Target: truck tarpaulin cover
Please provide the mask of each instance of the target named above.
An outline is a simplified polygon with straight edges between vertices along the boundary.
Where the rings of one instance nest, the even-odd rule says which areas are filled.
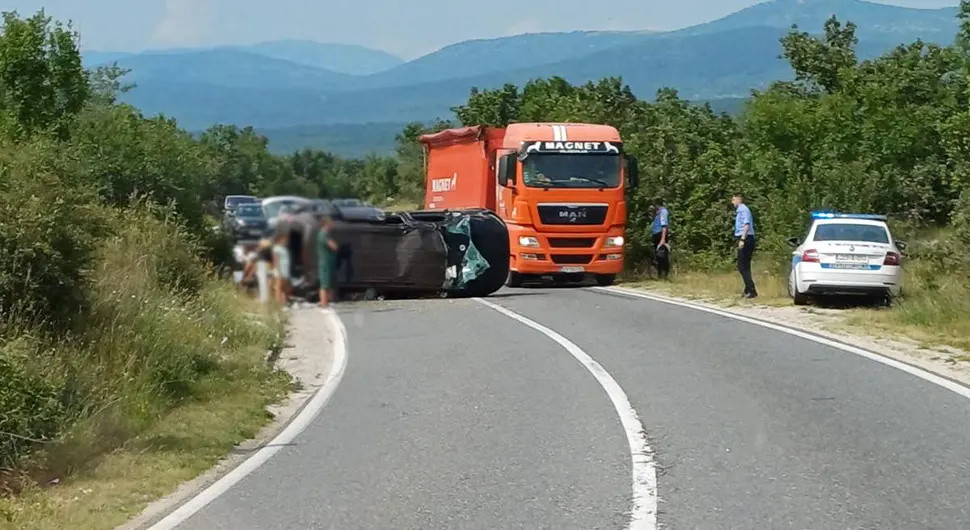
[[[509,261],[508,234],[504,222],[488,210],[417,212],[386,215],[375,208],[370,210],[380,215],[335,215],[331,234],[339,246],[335,283],[337,288],[446,292],[461,296],[487,296],[500,288],[508,273]],[[296,268],[304,273],[305,286],[318,286],[315,245],[320,223],[312,213],[294,215],[281,222],[281,228],[291,232],[290,247],[294,262],[305,266]]]

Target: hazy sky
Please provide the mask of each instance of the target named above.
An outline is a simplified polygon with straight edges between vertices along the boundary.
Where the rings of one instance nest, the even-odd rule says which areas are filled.
[[[715,19],[758,2],[753,0],[492,0],[485,2],[449,0],[51,0],[0,0],[0,10],[32,14],[42,7],[57,20],[72,20],[81,34],[84,48],[105,51],[136,51],[148,48],[247,43],[279,39],[301,39],[358,44],[389,51],[404,58],[411,58],[459,41],[529,32],[604,29],[674,29]],[[882,0],[882,3],[927,8],[955,5],[958,0]]]

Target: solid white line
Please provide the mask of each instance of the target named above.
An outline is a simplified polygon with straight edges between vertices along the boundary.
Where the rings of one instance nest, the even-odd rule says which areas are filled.
[[[348,362],[346,330],[340,318],[332,308],[320,309],[328,318],[331,330],[335,333],[333,356],[333,367],[325,383],[315,393],[303,409],[279,435],[237,467],[147,530],[172,530],[216,499],[275,455],[284,446],[291,443],[299,434],[305,430],[329,401],[344,374]]]
[[[657,470],[653,452],[646,438],[645,432],[636,412],[624,391],[611,375],[597,362],[578,346],[560,334],[528,318],[503,307],[480,298],[473,298],[478,302],[541,333],[555,342],[567,351],[589,371],[609,396],[624,428],[630,449],[632,464],[633,501],[628,530],[656,530],[658,501],[657,484]]]
[[[563,141],[568,141],[567,131],[567,127],[564,125],[560,125],[561,135],[562,142]]]
[[[559,127],[556,125],[552,125],[553,132],[554,136],[554,141],[561,141],[562,139],[560,133]]]
[[[616,287],[592,287],[597,290],[650,300],[697,310],[767,328],[848,352],[899,370],[949,390],[963,397],[970,399],[970,388],[941,376],[903,362],[870,351],[778,324],[721,310],[650,294],[626,288]]]

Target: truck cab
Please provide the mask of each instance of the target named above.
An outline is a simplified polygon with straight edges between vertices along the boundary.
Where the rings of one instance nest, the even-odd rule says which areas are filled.
[[[637,184],[636,159],[624,155],[619,131],[608,125],[572,123],[514,123],[505,128],[472,127],[448,130],[420,138],[427,147],[427,190],[425,207],[429,209],[487,208],[497,213],[507,224],[510,236],[510,271],[506,285],[516,286],[533,277],[550,276],[559,281],[576,281],[592,274],[600,285],[610,285],[623,268],[626,216],[625,190]]]

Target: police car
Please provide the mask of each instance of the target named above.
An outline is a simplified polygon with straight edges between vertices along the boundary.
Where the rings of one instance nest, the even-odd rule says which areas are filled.
[[[859,295],[878,298],[887,302],[900,294],[902,288],[901,253],[905,246],[903,242],[894,240],[886,222],[886,216],[869,214],[849,214],[822,212],[812,212],[813,221],[803,241],[792,237],[787,241],[794,248],[788,288],[790,296],[796,305],[805,305],[811,297],[818,295]]]

